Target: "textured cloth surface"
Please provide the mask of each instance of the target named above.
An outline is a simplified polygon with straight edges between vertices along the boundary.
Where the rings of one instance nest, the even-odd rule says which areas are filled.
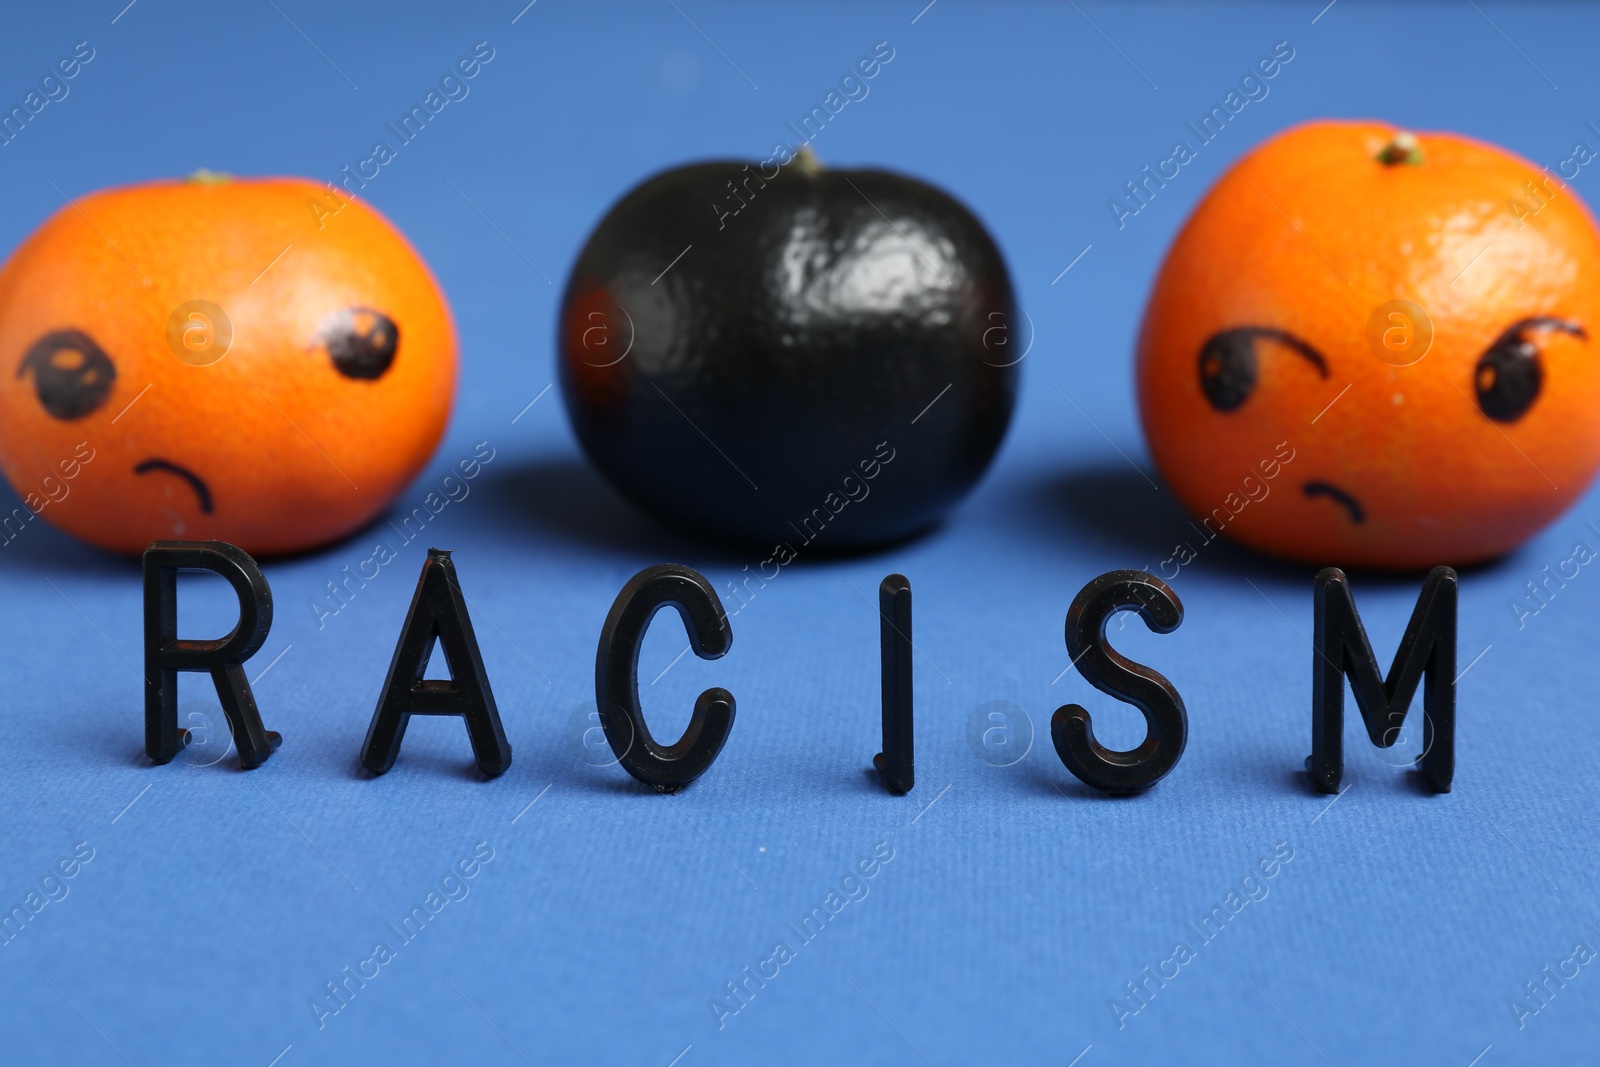
[[[1508,560],[1462,575],[1457,790],[1430,797],[1405,769],[1416,740],[1380,753],[1347,723],[1346,793],[1330,806],[1299,772],[1310,745],[1311,574],[1214,543],[1173,580],[1187,616],[1173,635],[1111,624],[1118,648],[1169,676],[1189,707],[1189,750],[1172,775],[1143,797],[1106,799],[1077,784],[1054,755],[1048,719],[1061,703],[1084,702],[1107,743],[1131,747],[1143,724],[1068,668],[1061,623],[1074,592],[1106,568],[1158,566],[1192,530],[1148,464],[1132,402],[1131,349],[1152,275],[1185,214],[1224,167],[1264,136],[1314,116],[1374,117],[1481,136],[1556,168],[1580,141],[1600,149],[1596,13],[1565,5],[1163,7],[887,3],[831,6],[476,4],[205,6],[147,2],[11,11],[0,46],[7,106],[82,38],[96,57],[1,153],[0,246],[13,247],[67,195],[201,168],[338,179],[480,39],[496,56],[363,190],[413,241],[450,295],[464,347],[460,402],[446,442],[390,518],[416,509],[480,440],[495,458],[409,545],[383,522],[326,552],[267,564],[277,619],[249,674],[281,749],[261,770],[238,772],[205,679],[184,677],[181,713],[204,741],[164,768],[142,758],[140,573],[34,522],[0,552],[0,614],[8,692],[0,727],[0,906],[44,902],[0,950],[8,1063],[485,1063],[1525,1063],[1591,1060],[1600,1037],[1597,745],[1599,579],[1584,568],[1521,622],[1508,605],[1580,541],[1600,549],[1597,493]],[[582,757],[597,635],[614,595],[639,567],[669,560],[700,568],[721,591],[763,555],[710,550],[653,525],[620,500],[578,456],[553,381],[554,312],[564,274],[593,222],[622,192],[659,167],[710,155],[763,159],[879,40],[896,55],[815,139],[825,163],[899,168],[946,187],[983,217],[1007,255],[1032,337],[1015,427],[988,478],[940,530],[867,559],[799,558],[740,607],[728,657],[697,661],[674,614],[658,616],[640,670],[654,732],[675,738],[702,688],[724,685],[739,701],[732,740],[707,776],[672,799]],[[452,548],[515,759],[502,779],[480,781],[458,721],[415,719],[395,770],[377,781],[358,774],[357,755],[427,546]],[[869,770],[879,743],[876,582],[897,570],[915,587],[917,789],[891,798]],[[1294,60],[1121,229],[1107,204],[1284,39]],[[1421,581],[1354,575],[1357,602],[1386,669]],[[184,633],[218,632],[231,624],[221,583],[183,582]],[[400,556],[338,602],[325,596],[387,540]],[[1571,191],[1592,198],[1597,177],[1581,167]]]

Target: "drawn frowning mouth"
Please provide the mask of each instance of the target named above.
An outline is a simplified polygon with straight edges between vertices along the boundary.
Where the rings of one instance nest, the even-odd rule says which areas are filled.
[[[213,499],[210,491],[204,480],[187,468],[164,459],[152,457],[136,465],[133,469],[134,474],[142,475],[156,471],[166,472],[177,476],[189,484],[197,496],[201,512],[210,515],[213,511]]]
[[[1365,514],[1361,504],[1351,495],[1333,484],[1322,481],[1313,481],[1305,483],[1303,490],[1307,498],[1327,497],[1346,507],[1353,524],[1360,524],[1364,523]]]

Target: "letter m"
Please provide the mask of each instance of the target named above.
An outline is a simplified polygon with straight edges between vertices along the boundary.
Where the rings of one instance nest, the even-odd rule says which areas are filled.
[[[1423,752],[1416,762],[1427,784],[1436,792],[1450,792],[1454,763],[1458,579],[1452,568],[1435,567],[1426,578],[1387,677],[1382,677],[1344,572],[1335,567],[1322,570],[1314,582],[1315,625],[1313,671],[1313,752],[1305,765],[1315,787],[1321,792],[1338,793],[1343,769],[1344,686],[1347,677],[1372,743],[1383,749],[1396,743],[1419,682],[1426,676],[1423,703]]]

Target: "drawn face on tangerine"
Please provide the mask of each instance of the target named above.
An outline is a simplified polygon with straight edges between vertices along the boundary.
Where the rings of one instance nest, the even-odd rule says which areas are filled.
[[[1590,337],[1600,323],[1600,234],[1570,190],[1548,192],[1533,217],[1519,217],[1506,203],[1542,173],[1498,149],[1442,134],[1419,137],[1421,161],[1395,166],[1378,158],[1396,134],[1390,127],[1326,123],[1293,130],[1255,150],[1209,193],[1176,241],[1153,291],[1140,340],[1138,376],[1142,420],[1160,472],[1197,521],[1194,543],[1222,533],[1268,553],[1320,564],[1411,568],[1482,561],[1504,554],[1555,518],[1584,490],[1600,463],[1600,348]]]
[[[208,186],[165,184],[98,193],[45,223],[0,271],[0,465],[23,502],[3,536],[15,537],[36,515],[102,547],[133,553],[162,538],[227,540],[255,554],[312,548],[349,532],[374,516],[416,473],[435,447],[448,415],[456,371],[453,324],[427,270],[392,226],[354,200],[319,230],[306,198],[332,196],[323,188],[293,179]],[[162,218],[174,233],[131,225],[135,218]]]

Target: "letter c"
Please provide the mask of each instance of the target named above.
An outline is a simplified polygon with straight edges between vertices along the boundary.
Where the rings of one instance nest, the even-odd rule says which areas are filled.
[[[638,692],[637,670],[642,640],[655,613],[670,604],[680,613],[692,649],[701,659],[720,659],[731,647],[732,633],[724,607],[707,579],[689,567],[667,563],[642,570],[623,587],[609,613],[599,638],[596,661],[596,705],[608,742],[623,768],[640,781],[668,794],[676,791],[708,770],[726,742],[735,717],[735,698],[724,688],[711,688],[700,694],[685,732],[677,742],[663,747],[654,740],[644,720]]]

